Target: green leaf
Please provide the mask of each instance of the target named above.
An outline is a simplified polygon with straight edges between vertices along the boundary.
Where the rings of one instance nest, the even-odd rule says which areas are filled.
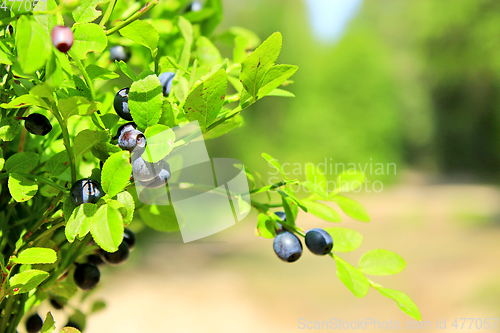
[[[148,205],[139,210],[139,214],[143,222],[148,226],[153,229],[164,232],[171,232],[178,231],[179,227],[173,206],[172,205],[164,206]]]
[[[114,79],[119,77],[119,75],[107,69],[98,66],[93,64],[89,64],[86,68],[86,70],[91,80],[101,79],[104,80],[109,80]]]
[[[283,176],[285,180],[287,180],[289,179],[286,174],[282,168],[282,167],[278,162],[278,161],[271,156],[265,153],[262,153],[262,157],[273,167]]]
[[[49,109],[49,106],[42,100],[36,96],[30,93],[31,94],[27,94],[17,97],[8,103],[4,103],[0,105],[1,107],[6,109],[23,108],[29,106],[38,106],[42,108]],[[20,120],[18,120],[13,117],[5,118],[6,119],[11,119],[12,123],[14,119],[18,124]]]
[[[321,203],[313,201],[305,200],[302,201],[302,202],[309,212],[318,217],[326,221],[333,222],[341,222],[342,220],[341,216],[332,208]]]
[[[211,67],[222,62],[221,55],[219,51],[209,39],[201,35],[196,42],[198,59],[200,66],[206,66]]]
[[[420,321],[421,319],[421,315],[419,310],[415,303],[405,294],[403,292],[391,289],[385,288],[375,288],[384,296],[393,299],[397,304],[400,309],[414,319]]]
[[[62,327],[61,333],[80,333],[82,332],[77,329],[73,327],[64,327],[63,329]]]
[[[162,114],[159,120],[159,124],[161,124],[165,125],[170,128],[175,127],[176,125],[176,115],[173,108],[171,104],[168,100],[164,100],[162,107]]]
[[[55,263],[57,259],[57,254],[53,249],[37,247],[33,247],[27,249],[23,251],[16,257],[12,261],[17,264],[48,264]]]
[[[107,204],[104,204],[97,210],[90,228],[90,231],[95,242],[104,250],[108,252],[116,252],[123,239],[123,235],[124,227],[121,213],[119,211]]]
[[[54,155],[46,161],[45,168],[45,169],[50,175],[54,177],[58,176],[64,172],[69,166],[69,157],[66,151],[67,150],[64,150]]]
[[[64,118],[67,119],[74,115],[79,115],[84,116],[89,115],[97,110],[97,104],[89,101],[86,97],[78,96],[75,96],[59,100],[59,109]]]
[[[292,203],[292,200],[288,197],[282,196],[282,202],[286,217],[286,221],[291,224],[294,225],[295,225],[295,215],[292,211],[291,207]]]
[[[62,15],[58,12],[57,14],[53,15],[43,15],[36,14],[38,15],[33,15],[33,18],[42,26],[43,26],[48,35],[50,36],[52,29],[56,26],[57,22],[57,19],[60,17],[62,20]],[[48,11],[54,10],[57,6],[56,2],[53,0],[45,0],[45,10]]]
[[[333,247],[332,252],[344,252],[342,253],[350,252],[355,250],[361,246],[363,240],[363,236],[358,232],[354,230],[346,228],[332,227],[323,229],[331,235],[334,242],[334,246]]]
[[[241,115],[237,115],[235,116],[230,118],[221,123],[214,127],[213,128],[214,124],[212,124],[212,126],[210,130],[204,133],[203,132],[203,137],[205,140],[212,139],[219,137],[227,133],[232,130],[242,126],[244,124],[244,120],[242,116]]]
[[[403,258],[396,254],[390,251],[382,249],[367,251],[360,259],[358,267],[362,272],[369,275],[382,276],[396,274],[400,272],[405,268],[406,264]]]
[[[63,208],[63,216],[66,221],[68,221],[72,214],[72,213],[76,207],[71,198],[69,195],[66,195],[64,199]]]
[[[354,191],[361,187],[365,180],[365,175],[361,172],[349,170],[349,171],[344,172],[339,175],[336,180],[337,190],[333,192],[333,196],[334,195],[340,192],[347,192]]]
[[[370,218],[368,214],[362,205],[350,198],[340,195],[336,195],[331,198],[331,200],[336,202],[342,210],[349,216],[359,221],[366,222],[370,222]]]
[[[21,127],[19,120],[18,120],[13,117],[6,117],[1,120],[0,125],[0,139],[4,141],[10,141],[14,140],[15,137],[19,131]],[[1,106],[5,108],[3,105]]]
[[[106,48],[107,44],[107,38],[106,34],[102,28],[98,25],[93,23],[77,24],[74,33],[74,43],[70,51],[70,54],[74,54],[78,59],[86,59],[87,53],[92,52],[100,53]]]
[[[368,280],[363,273],[351,265],[340,258],[336,256],[334,256],[336,263],[337,268],[336,272],[337,276],[341,281],[356,297],[361,298],[365,296],[368,292],[370,286]]]
[[[113,197],[119,193],[124,189],[128,182],[130,178],[132,171],[132,167],[130,161],[130,153],[127,151],[122,151],[113,154],[108,158],[104,164],[102,171],[101,178],[101,185],[104,191],[111,197]]]
[[[65,229],[65,233],[67,240],[71,243],[77,238],[82,239],[90,232],[90,228],[94,221],[94,217],[98,207],[94,204],[86,203],[76,207],[72,212],[71,216],[67,222]]]
[[[99,142],[94,145],[91,149],[92,154],[100,160],[105,161],[111,154],[116,153],[122,151],[118,146],[110,144],[111,143],[105,142]]]
[[[159,37],[158,33],[152,25],[144,21],[137,20],[119,30],[121,35],[130,39],[135,42],[148,48],[153,52],[158,46]]]
[[[261,85],[258,92],[258,99],[266,96],[277,88],[297,71],[298,67],[293,65],[275,65],[269,69],[262,80]]]
[[[115,63],[120,70],[131,79],[134,81],[136,81],[136,77],[131,68],[123,61],[115,61]]]
[[[216,118],[223,105],[227,87],[227,75],[224,69],[220,69],[210,77],[198,85],[188,96],[184,107],[184,111],[188,120],[191,121],[198,121],[202,130],[205,130]]]
[[[35,182],[20,175],[16,173],[11,173],[8,180],[8,187],[11,194],[15,201],[20,202],[24,202],[28,201],[36,194],[38,190],[38,186]]]
[[[6,161],[5,166],[7,172],[29,173],[33,168],[37,166],[39,159],[39,155],[35,153],[31,152],[23,152],[21,153],[16,153],[13,155]]]
[[[43,26],[23,15],[18,19],[16,27],[16,44],[19,63],[23,71],[28,74],[33,73],[44,66],[51,53],[51,48],[52,44],[49,36]]]
[[[79,6],[74,10],[72,12],[72,16],[76,23],[88,23],[93,21],[97,18],[103,14],[100,10],[96,10],[96,6],[99,4],[104,4],[110,1],[108,0],[86,0],[81,2]]]
[[[132,196],[129,192],[125,191],[123,192],[118,193],[116,200],[122,204],[125,208],[126,210],[126,214],[123,218],[123,222],[125,226],[132,222],[133,217],[135,209],[135,204],[134,200]]]
[[[155,163],[159,161],[168,155],[172,150],[174,145],[175,139],[175,132],[164,125],[158,124],[148,128],[144,133],[146,137],[147,143],[146,149],[142,155],[143,158],[151,163]]]
[[[207,19],[200,23],[201,27],[202,35],[209,36],[218,25],[219,25],[223,18],[223,5],[221,0],[207,0],[204,4],[204,10],[213,10],[214,14],[207,18]]]
[[[280,33],[276,32],[265,41],[251,54],[243,61],[241,70],[240,79],[246,91],[255,99],[256,99],[264,77],[267,72],[274,64],[280,52],[282,43],[282,37]]]
[[[77,292],[78,291],[77,287],[73,284],[65,281],[62,281],[50,287],[50,292],[57,296],[64,298],[69,299],[74,296]]]
[[[287,97],[294,97],[296,96],[292,93],[288,91],[281,89],[277,89],[279,88],[275,89],[270,93],[267,96]]]
[[[55,331],[55,322],[51,312],[47,312],[46,318],[44,321],[41,331],[41,333],[51,333]]]
[[[102,310],[106,308],[106,305],[104,301],[100,300],[97,300],[93,302],[91,309],[91,313],[94,313]]]
[[[256,228],[257,235],[259,235],[265,238],[270,239],[274,238],[276,235],[275,222],[266,215],[261,213],[258,216],[257,230]]]
[[[76,160],[82,155],[88,151],[96,144],[100,142],[107,141],[109,137],[106,131],[97,131],[86,129],[77,134],[73,143],[73,148]]]
[[[27,270],[17,274],[11,277],[9,281],[10,288],[13,292],[14,295],[28,292],[37,287],[41,283],[48,277],[49,277],[49,273],[41,270],[31,269],[33,270]]]
[[[190,22],[183,17],[181,15],[178,20],[178,25],[182,35],[185,41],[182,49],[181,56],[179,62],[179,66],[182,68],[188,68],[191,53],[191,49],[193,41],[193,28]]]
[[[146,128],[157,124],[161,116],[163,100],[163,94],[161,84],[157,76],[151,72],[142,73],[143,79],[138,78],[132,85],[129,92],[128,103],[130,111],[135,123],[141,128]]]

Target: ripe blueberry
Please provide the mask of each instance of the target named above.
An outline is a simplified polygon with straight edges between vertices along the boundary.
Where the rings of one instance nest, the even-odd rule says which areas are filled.
[[[82,290],[87,291],[92,289],[97,286],[100,279],[100,271],[95,265],[87,263],[78,265],[74,272],[74,280],[76,285]]]
[[[130,49],[126,47],[119,45],[110,48],[110,59],[113,61],[122,61],[126,62],[130,59],[131,55]]]
[[[128,259],[130,251],[126,241],[124,240],[119,246],[117,251],[112,253],[104,251],[102,253],[102,259],[107,263],[114,266],[114,265],[118,265],[122,264]]]
[[[104,262],[100,256],[95,254],[92,254],[87,256],[87,262],[96,266],[98,266],[104,264]]]
[[[201,2],[197,1],[194,1],[190,3],[186,9],[186,12],[197,12],[202,10],[203,8],[203,6]]]
[[[52,126],[50,122],[47,117],[41,114],[35,113],[33,113],[29,115],[29,116],[25,118],[25,127],[27,131],[35,135],[38,135],[43,136],[47,134],[52,130]]]
[[[282,260],[286,262],[294,262],[298,260],[301,256],[302,252],[302,244],[298,238],[292,233],[288,231],[281,231],[275,238],[273,244],[273,248],[278,257]]]
[[[128,246],[130,251],[133,250],[133,249],[135,245],[135,235],[130,229],[126,228],[125,227],[123,237],[123,241],[127,243]]]
[[[140,181],[150,181],[159,175],[163,168],[163,159],[156,163],[151,163],[145,160],[140,156],[133,160],[132,164],[132,168],[134,179]]]
[[[286,216],[285,212],[275,212],[274,214],[282,221],[286,221]],[[280,233],[282,231],[286,229],[279,223],[275,223],[277,224],[276,233]]]
[[[67,53],[73,45],[74,39],[73,33],[69,27],[61,26],[55,26],[52,30],[51,36],[53,44],[60,52]]]
[[[305,242],[308,249],[313,253],[317,255],[325,255],[331,252],[333,245],[333,240],[330,234],[324,230],[319,228],[315,228],[308,231],[305,236]]]
[[[26,331],[29,333],[35,333],[40,332],[43,326],[43,321],[41,317],[37,314],[34,314],[28,318],[26,322]]]
[[[163,162],[163,167],[156,177],[149,181],[139,181],[140,184],[145,187],[151,189],[162,187],[164,187],[167,181],[168,182],[169,181],[171,176],[169,164],[167,162]]]
[[[168,96],[170,94],[173,80],[173,78],[175,75],[175,73],[171,72],[165,72],[161,74],[160,73],[159,79],[162,86],[164,96]]]
[[[139,148],[136,152],[141,151],[146,145],[146,139],[144,135],[141,131],[135,129],[136,126],[135,123],[130,123],[123,125],[119,128],[117,136],[118,136],[118,144],[122,150],[134,151],[134,149]]]
[[[63,309],[64,305],[63,303],[58,300],[54,298],[50,298],[50,302],[53,308],[54,306],[54,309],[59,310]]]
[[[128,106],[128,98],[129,88],[123,88],[115,95],[114,100],[114,108],[116,113],[122,118],[126,120],[131,121],[133,120]]]
[[[76,206],[86,203],[96,203],[104,194],[104,193],[99,182],[88,178],[84,178],[86,179],[81,179],[74,183],[71,189],[70,194],[71,198],[73,202]]]

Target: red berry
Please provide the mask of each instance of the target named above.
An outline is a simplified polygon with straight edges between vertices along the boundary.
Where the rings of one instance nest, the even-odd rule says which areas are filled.
[[[70,28],[63,26],[55,26],[52,31],[52,41],[54,45],[60,52],[64,52],[65,53],[69,51],[73,44],[74,40],[73,32],[72,32]]]

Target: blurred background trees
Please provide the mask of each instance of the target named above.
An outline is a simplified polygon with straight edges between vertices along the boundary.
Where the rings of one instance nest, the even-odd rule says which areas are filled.
[[[260,153],[263,149],[283,162],[323,162],[325,157],[337,163],[397,163],[399,171],[407,167],[425,172],[485,180],[496,179],[500,165],[500,99],[500,33],[500,3],[495,0],[405,0],[365,1],[351,0],[351,8],[345,13],[331,12],[331,23],[347,20],[341,34],[329,40],[317,32],[319,19],[304,0],[261,0],[245,1],[227,0],[225,4],[225,26],[238,25],[254,30],[263,39],[278,29],[284,34],[284,44],[280,62],[297,64],[299,69],[288,89],[296,95],[295,99],[267,98],[244,114],[246,126],[231,133],[229,137],[211,142],[208,147],[219,154],[239,158],[252,168],[263,169]],[[248,150],[239,151],[239,142],[249,139]],[[398,179],[392,175],[370,176],[388,181]]]

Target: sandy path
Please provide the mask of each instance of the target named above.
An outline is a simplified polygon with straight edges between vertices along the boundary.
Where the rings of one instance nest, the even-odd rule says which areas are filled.
[[[302,259],[293,264],[281,263],[272,252],[272,241],[253,237],[254,217],[248,217],[245,221],[219,234],[198,242],[183,244],[179,235],[164,235],[154,240],[139,239],[139,242],[152,243],[148,248],[134,251],[132,261],[123,267],[106,269],[101,286],[95,295],[108,303],[107,309],[90,317],[86,332],[172,332],[187,333],[219,332],[306,332],[298,327],[300,318],[310,321],[330,321],[331,317],[348,321],[373,317],[380,321],[398,321],[403,325],[411,319],[399,310],[394,302],[372,291],[363,299],[356,299],[336,278],[334,261],[330,258],[316,257],[305,251]],[[411,184],[388,189],[379,194],[368,194],[352,196],[363,203],[372,216],[372,223],[366,224],[347,219],[340,225],[358,230],[364,235],[364,243],[361,248],[342,257],[354,264],[365,251],[376,248],[386,248],[403,256],[407,262],[407,268],[397,276],[372,278],[386,287],[402,290],[412,297],[421,310],[423,319],[431,321],[431,328],[425,332],[457,332],[451,325],[453,319],[463,317],[491,318],[500,316],[500,264],[500,213],[500,191],[494,187],[469,185],[427,185]],[[306,229],[312,227],[325,227],[331,224],[303,215],[298,223]],[[500,332],[500,322],[495,329],[457,330],[463,332]],[[437,318],[441,320],[447,319],[447,330],[436,330]],[[386,329],[349,329],[354,332],[382,332]]]

